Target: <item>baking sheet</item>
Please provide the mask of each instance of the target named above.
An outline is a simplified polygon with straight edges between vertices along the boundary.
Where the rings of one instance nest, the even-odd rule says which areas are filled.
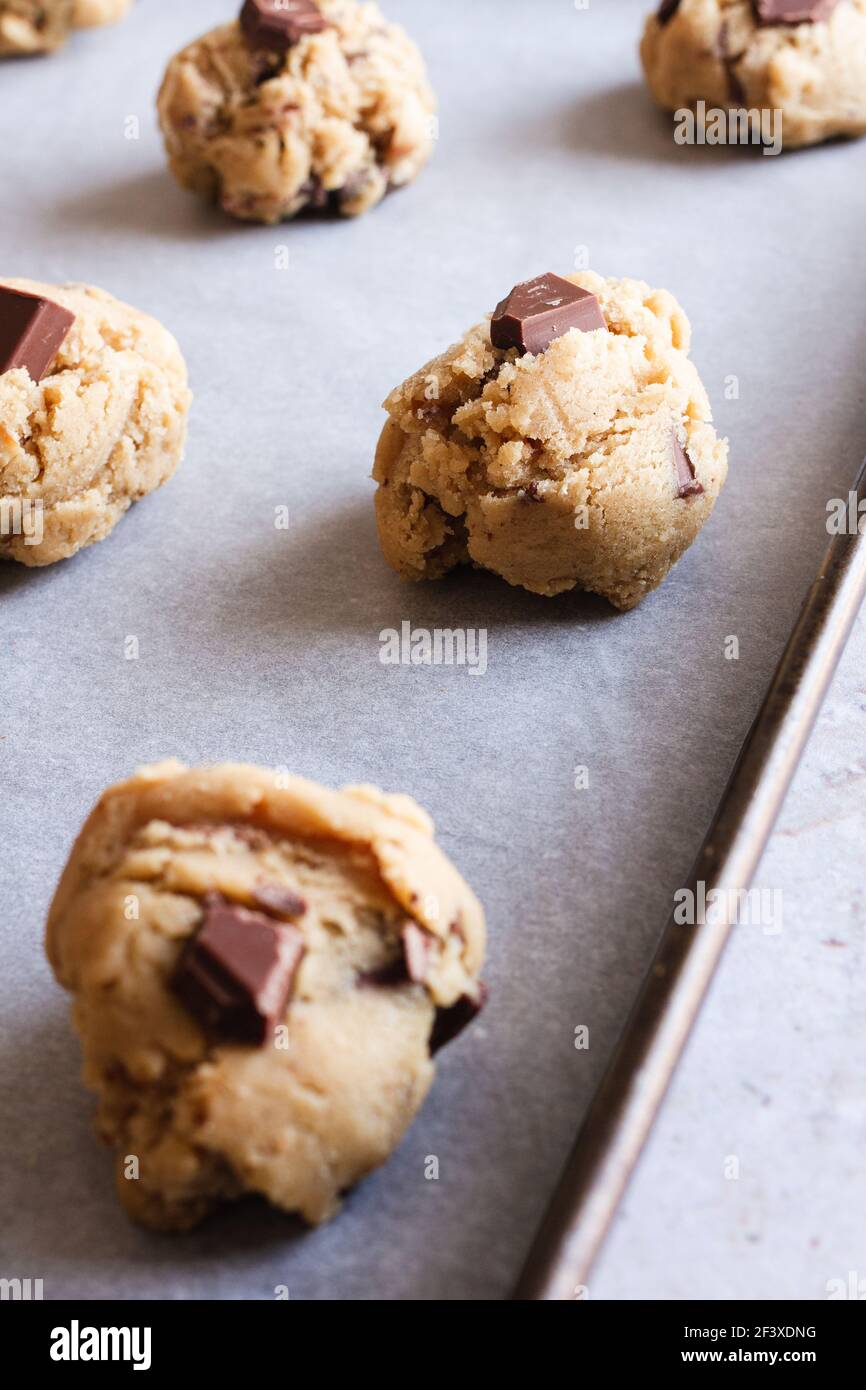
[[[93,281],[162,318],[182,342],[196,394],[187,459],[174,482],[131,512],[109,541],[50,571],[0,567],[0,845],[5,980],[0,1068],[0,1274],[44,1278],[46,1297],[269,1298],[284,1284],[294,1299],[502,1298],[509,1291],[572,1138],[825,546],[825,499],[845,494],[864,448],[862,381],[866,326],[851,293],[865,281],[866,145],[837,145],[771,160],[754,151],[680,148],[641,88],[635,49],[647,0],[596,0],[584,11],[563,0],[388,1],[423,47],[442,106],[438,155],[418,183],[358,222],[235,227],[176,188],[165,174],[152,97],[168,55],[233,10],[221,0],[141,1],[125,25],[78,36],[60,56],[0,66],[0,265],[4,274]],[[255,1201],[230,1210],[184,1239],[151,1236],[128,1225],[113,1198],[109,1157],[95,1145],[65,1000],[42,961],[41,922],[72,838],[99,791],[138,764],[171,755],[191,762],[241,759],[283,766],[334,785],[363,779],[413,794],[434,813],[442,840],[489,911],[491,1002],[482,1022],[444,1055],[430,1100],[394,1158],[350,1197],[338,1221],[312,1233]],[[594,270],[640,277],[676,292],[694,323],[694,354],[732,449],[730,480],[710,526],[661,591],[628,616],[580,594],[545,602],[480,574],[410,589],[388,571],[377,550],[368,475],[387,390],[456,337],[515,282],[549,268],[567,272],[584,246]],[[415,627],[487,628],[488,671],[382,666],[378,634],[407,620]],[[274,530],[274,507],[290,507],[289,531]],[[739,637],[740,661],[724,660],[725,637]],[[425,1181],[424,1159],[439,1157],[440,1181]],[[124,660],[124,638],[139,637],[140,659]],[[572,1045],[578,1024],[590,1028],[589,1050]],[[589,789],[575,790],[575,766],[589,767]],[[724,399],[729,376],[739,378],[739,399]],[[140,118],[141,139],[127,140],[130,115]]]

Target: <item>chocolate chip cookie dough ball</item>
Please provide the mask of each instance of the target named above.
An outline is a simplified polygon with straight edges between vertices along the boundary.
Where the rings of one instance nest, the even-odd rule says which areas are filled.
[[[0,557],[36,567],[54,563],[107,536],[132,504],[172,477],[182,458],[190,399],[185,362],[173,337],[159,322],[99,289],[79,284],[54,286],[21,279],[0,281]]]
[[[384,405],[389,415],[379,443],[374,470],[379,537],[386,559],[407,580],[436,579],[457,565],[473,563],[537,594],[552,596],[578,586],[602,595],[618,608],[629,609],[659,585],[709,517],[727,474],[727,444],[715,437],[707,396],[689,356],[690,325],[673,296],[637,281],[608,279],[589,272],[564,278],[550,274],[517,286],[492,315],[391,393]]]
[[[72,29],[112,23],[124,16],[130,7],[133,0],[0,0],[0,56],[20,55],[54,51],[64,43]]]
[[[218,202],[225,211],[240,219],[273,224],[307,210],[331,209],[345,215],[359,215],[376,205],[389,190],[413,181],[433,151],[435,102],[419,51],[399,27],[385,22],[377,5],[353,0],[287,0],[246,0],[239,21],[224,25],[187,47],[170,62],[157,104],[171,167],[180,184]]]
[[[60,47],[66,40],[72,28],[74,0],[0,0],[0,57],[50,52]]]
[[[816,143],[835,136],[854,136],[866,133],[866,0],[664,0],[658,12],[648,19],[640,53],[651,92],[660,106],[672,111],[694,108],[700,100],[709,108],[780,110],[783,146],[793,148]]]
[[[131,8],[132,0],[75,0],[74,7],[74,27],[94,27],[114,23],[123,17]]]
[[[238,765],[192,769],[171,762],[146,769],[105,793],[83,828],[55,896],[47,927],[47,951],[58,979],[74,996],[74,1019],[83,1045],[85,1081],[99,1097],[98,1130],[117,1151],[117,1186],[126,1211],[145,1225],[171,1230],[191,1227],[221,1201],[254,1192],[315,1224],[335,1214],[342,1193],[386,1159],[418,1111],[434,1076],[433,1054],[475,1017],[483,1001],[484,918],[476,898],[434,842],[432,823],[412,800],[360,786],[335,792],[293,777]]]

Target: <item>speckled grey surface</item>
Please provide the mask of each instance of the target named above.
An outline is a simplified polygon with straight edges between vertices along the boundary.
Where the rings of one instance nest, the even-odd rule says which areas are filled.
[[[751,152],[678,149],[641,88],[635,50],[644,2],[596,0],[583,12],[567,1],[476,0],[391,0],[387,8],[421,41],[443,106],[437,159],[417,184],[359,222],[243,229],[200,207],[166,177],[153,119],[153,95],[168,54],[233,9],[217,0],[141,0],[125,25],[81,35],[58,57],[0,67],[2,103],[0,262],[4,273],[93,281],[165,319],[185,349],[196,395],[187,460],[173,483],[134,510],[108,542],[49,572],[0,569],[0,879],[4,973],[0,1062],[0,1275],[44,1278],[46,1297],[270,1298],[285,1283],[294,1299],[502,1298],[511,1285],[551,1187],[825,544],[825,499],[845,491],[866,445],[864,409],[866,145],[837,145],[774,161]],[[133,1230],[113,1202],[109,1159],[95,1144],[65,1003],[41,959],[41,922],[72,837],[99,790],[137,764],[169,755],[191,761],[239,758],[286,766],[329,783],[366,779],[415,794],[434,813],[444,842],[489,909],[492,1001],[483,1023],[445,1055],[430,1103],[391,1162],[350,1198],[339,1221],[312,1234],[258,1205],[243,1205],[180,1241]],[[367,477],[387,389],[459,334],[516,281],[548,268],[568,271],[580,246],[600,272],[638,276],[675,291],[693,319],[696,358],[733,451],[731,477],[713,522],[661,592],[626,617],[578,595],[548,603],[471,574],[428,589],[403,588],[378,556]],[[785,892],[785,929],[777,938],[740,932],[593,1284],[593,1297],[824,1296],[826,1280],[866,1266],[862,985],[864,909],[862,870],[866,632],[861,627],[761,877]],[[489,673],[382,667],[377,634],[401,623],[489,629]],[[273,508],[289,505],[289,532],[274,531]],[[425,1155],[440,1157],[440,1181],[424,1181]],[[574,765],[589,766],[590,789],[574,790]],[[574,1050],[576,1025],[590,1026],[590,1050]],[[140,660],[123,660],[126,636],[139,637]],[[740,1155],[740,1180],[723,1178],[728,1155]],[[728,635],[740,638],[740,661],[723,658]],[[739,377],[739,400],[724,400],[725,378]],[[127,116],[140,117],[141,139],[126,140]],[[289,271],[274,268],[279,246],[289,247]]]

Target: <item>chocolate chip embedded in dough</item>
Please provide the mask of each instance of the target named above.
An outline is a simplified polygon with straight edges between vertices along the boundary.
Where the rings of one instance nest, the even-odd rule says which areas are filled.
[[[694,466],[687,452],[680,443],[675,432],[672,437],[672,444],[677,483],[677,497],[681,499],[702,494],[704,489],[701,483],[697,480]]]
[[[551,272],[535,279],[517,285],[498,305],[492,317],[490,334],[493,346],[505,350],[517,348],[520,353],[536,355],[545,351],[553,341],[573,329],[586,332],[607,328],[597,297]]]
[[[15,369],[26,369],[35,383],[44,377],[75,320],[75,315],[60,305],[46,298],[0,285],[0,374]]]
[[[283,1015],[305,949],[303,937],[298,928],[281,924],[212,895],[205,901],[205,915],[197,935],[189,942],[171,983],[176,994],[199,1023],[219,1041],[263,1046],[272,1038],[274,1026]]]
[[[286,52],[305,36],[320,32],[327,27],[327,22],[313,0],[245,0],[240,17],[240,24],[247,39],[253,46],[279,52]]]
[[[255,885],[252,891],[252,896],[258,907],[276,917],[291,921],[303,916],[307,910],[307,902],[296,890],[284,884],[262,880]]]
[[[666,25],[678,11],[680,7],[681,0],[662,0],[657,15],[657,19],[662,26]]]
[[[433,940],[432,935],[414,921],[405,921],[400,930],[401,955],[375,970],[361,974],[358,979],[359,987],[385,987],[401,985],[407,983],[425,984],[429,977]]]
[[[754,0],[754,7],[757,21],[763,25],[811,23],[819,23],[828,19],[836,7],[838,0]]]
[[[318,176],[311,174],[298,191],[298,197],[303,199],[305,208],[310,211],[316,212],[324,210],[329,206],[331,198]]]
[[[744,50],[737,52],[733,51],[729,45],[730,32],[728,22],[723,20],[720,26],[718,38],[717,51],[719,59],[724,67],[727,79],[729,97],[731,101],[743,104],[747,102],[747,94],[744,86],[736,70],[736,65],[744,56]]]
[[[375,988],[394,988],[406,984],[408,980],[405,957],[402,953],[385,964],[372,970],[362,972],[358,974],[356,982],[358,988],[362,989]]]
[[[456,1038],[478,1015],[486,1004],[488,996],[487,986],[479,981],[476,995],[463,994],[449,1009],[437,1008],[429,1044],[431,1056]]]
[[[368,165],[349,176],[342,187],[334,191],[333,198],[337,211],[345,215],[351,215],[351,207],[358,199],[369,195],[368,191],[371,185],[376,185],[378,179],[386,178],[386,191],[391,191],[391,185],[387,178],[387,171],[379,165]]]

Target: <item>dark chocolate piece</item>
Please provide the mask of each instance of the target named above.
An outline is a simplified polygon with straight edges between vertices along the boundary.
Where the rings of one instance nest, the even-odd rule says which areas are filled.
[[[285,885],[269,881],[261,881],[253,887],[252,895],[257,905],[275,917],[291,921],[303,916],[307,910],[307,904],[304,898],[295,890]]]
[[[823,22],[829,18],[839,0],[753,0],[757,22],[763,25],[810,23]]]
[[[501,349],[517,348],[521,353],[539,354],[547,349],[553,341],[574,328],[586,332],[607,327],[597,297],[555,274],[550,273],[517,285],[495,310],[491,321],[491,343]]]
[[[747,101],[747,94],[735,67],[744,56],[744,50],[733,52],[729,45],[730,32],[728,22],[723,19],[719,30],[717,52],[726,73],[729,99],[734,102],[745,105]]]
[[[329,26],[313,0],[245,0],[240,17],[241,26],[248,41],[254,47],[285,53],[307,35],[318,33]]]
[[[657,15],[657,19],[662,26],[666,25],[678,11],[680,7],[681,0],[662,0]]]
[[[317,176],[311,175],[304,183],[298,191],[298,197],[304,199],[306,209],[310,211],[321,211],[328,208],[331,200],[330,195]]]
[[[188,944],[172,982],[175,992],[195,1018],[219,1040],[263,1046],[271,1039],[275,1024],[282,1018],[305,947],[301,932],[295,927],[280,924],[212,894],[205,902],[205,917],[197,934]]]
[[[443,1047],[455,1039],[479,1014],[487,1002],[488,990],[486,985],[479,981],[476,996],[464,994],[449,1009],[437,1008],[429,1043],[430,1055],[434,1055]]]
[[[388,963],[373,970],[359,973],[357,980],[357,986],[362,989],[369,988],[390,988],[405,985],[408,981],[407,967],[404,954],[400,954]]]
[[[408,983],[425,984],[429,975],[432,936],[413,920],[406,920],[400,931],[402,953],[387,964],[375,970],[366,972],[359,976],[358,983],[361,987],[385,987],[401,985]]]
[[[57,303],[36,295],[0,286],[0,374],[18,368],[26,368],[33,381],[38,382],[44,377],[75,320],[75,315]]]
[[[339,210],[350,203],[361,194],[374,176],[374,171],[368,168],[360,170],[350,175],[343,186],[335,191],[334,196],[337,209]]]
[[[687,452],[680,443],[675,432],[672,437],[673,455],[677,481],[677,497],[681,499],[702,494],[704,490],[703,486],[696,478],[694,466]]]

